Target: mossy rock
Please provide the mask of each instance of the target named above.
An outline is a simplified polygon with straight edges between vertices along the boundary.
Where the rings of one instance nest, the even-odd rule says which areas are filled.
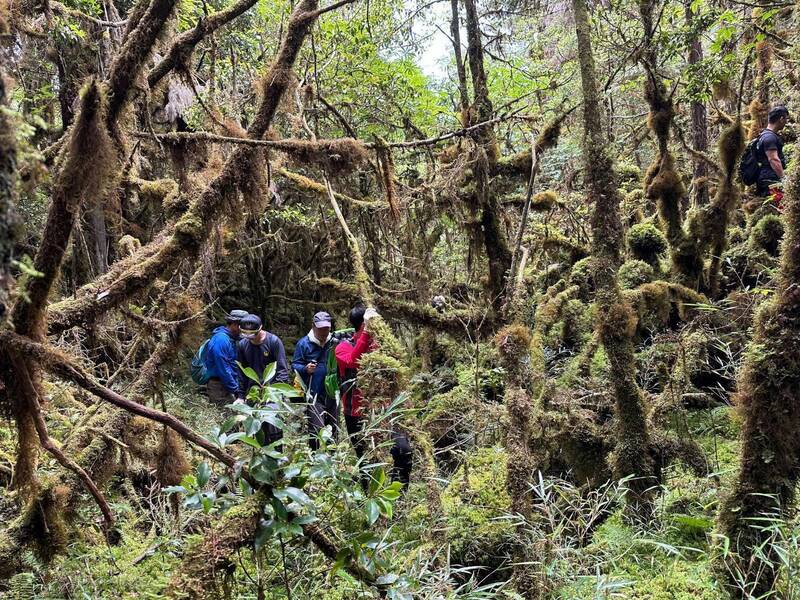
[[[562,308],[560,326],[556,328],[560,333],[561,340],[565,346],[574,349],[579,349],[587,340],[591,334],[593,325],[591,315],[591,306],[579,299],[575,298],[567,301]]]
[[[764,215],[755,225],[751,230],[750,239],[750,243],[755,247],[763,250],[773,257],[777,257],[779,253],[780,243],[784,234],[784,226],[782,218],[777,215]]]
[[[631,227],[628,232],[627,239],[627,244],[633,258],[643,261],[653,266],[657,264],[659,256],[667,249],[667,241],[664,235],[659,228],[652,224],[648,223],[639,223]]]
[[[755,288],[764,286],[770,282],[778,265],[777,259],[755,244],[747,242],[733,246],[726,251],[722,263],[723,289],[729,291],[738,289]]]
[[[530,206],[531,210],[538,212],[547,212],[558,203],[558,194],[552,190],[544,190],[546,191],[539,192],[533,195]]]
[[[643,260],[635,259],[627,261],[620,266],[617,277],[620,287],[624,289],[634,289],[643,284],[654,281],[655,277],[655,272],[652,266]]]
[[[459,385],[451,390],[433,396],[425,407],[421,417],[424,428],[431,436],[434,445],[444,440],[452,441],[464,435],[469,434],[474,420],[468,416],[475,403],[474,394],[474,386]]]
[[[569,275],[568,284],[571,286],[578,286],[579,290],[579,297],[584,300],[588,301],[595,289],[594,279],[593,275],[594,269],[592,257],[587,257],[578,261],[573,265]]]
[[[501,447],[490,447],[477,449],[456,472],[442,495],[442,504],[445,514],[451,546],[451,563],[466,566],[482,567],[492,572],[506,568],[510,565],[516,539],[515,528],[511,520],[506,518],[510,511],[510,498],[506,489],[507,475],[507,455]]]

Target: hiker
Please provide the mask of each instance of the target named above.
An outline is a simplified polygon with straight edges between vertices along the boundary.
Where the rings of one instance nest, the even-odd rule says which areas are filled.
[[[276,363],[275,371],[269,381],[262,381],[262,384],[273,383],[289,383],[289,371],[284,346],[279,337],[274,334],[263,329],[261,318],[254,314],[249,314],[240,321],[241,339],[237,345],[237,351],[238,361],[242,367],[248,367],[254,370],[261,379],[268,364]],[[262,438],[260,442],[265,446],[282,439],[282,431],[272,423],[264,422],[261,427]],[[256,385],[255,381],[246,376],[243,371],[239,369],[240,385],[245,399],[250,388]],[[274,403],[267,403],[265,407],[275,410],[279,407]]]
[[[759,165],[756,187],[756,195],[763,198],[771,196],[779,207],[783,194],[780,183],[783,178],[786,162],[783,151],[784,142],[779,133],[787,124],[789,117],[788,109],[784,106],[774,106],[768,114],[768,125],[759,136],[756,148],[756,155]]]
[[[236,363],[237,357],[236,344],[240,336],[240,321],[249,314],[243,310],[236,309],[226,315],[225,325],[215,328],[208,342],[204,357],[204,364],[209,376],[207,387],[209,398],[213,403],[222,406],[232,403],[243,396],[240,384],[239,369]]]
[[[337,399],[329,395],[326,390],[325,380],[327,373],[328,354],[333,344],[331,333],[332,321],[330,314],[321,310],[314,315],[310,332],[297,342],[293,357],[292,366],[302,381],[307,392],[310,441],[311,449],[316,450],[319,446],[317,435],[323,427],[331,425],[334,436],[339,432]]]
[[[260,378],[263,374],[266,366],[272,363],[276,363],[276,371],[270,380],[262,383],[289,383],[289,371],[284,346],[279,337],[274,334],[263,329],[261,318],[254,314],[249,314],[240,321],[241,335],[242,339],[238,342],[237,349],[238,360],[241,365],[253,369]],[[244,397],[247,397],[247,393],[256,383],[244,375],[240,368],[240,385]]]
[[[344,340],[336,346],[335,353],[339,370],[339,378],[341,382],[342,401],[346,428],[359,461],[367,451],[367,440],[363,433],[366,420],[364,413],[364,399],[361,391],[357,385],[357,375],[362,355],[376,349],[377,345],[369,332],[370,320],[380,316],[375,309],[357,305],[350,311],[349,320],[356,332],[350,341]],[[393,430],[391,434],[393,445],[390,451],[393,459],[392,479],[401,482],[405,488],[409,483],[412,464],[412,451],[408,436]]]

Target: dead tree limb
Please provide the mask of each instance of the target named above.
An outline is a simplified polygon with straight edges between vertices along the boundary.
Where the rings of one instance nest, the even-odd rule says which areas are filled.
[[[207,440],[171,414],[146,406],[123,396],[101,384],[82,367],[70,357],[51,347],[9,331],[1,331],[0,336],[0,343],[11,349],[16,353],[34,358],[44,369],[61,378],[72,382],[103,400],[127,411],[165,425],[174,430],[186,440],[209,453],[216,459],[227,466],[233,468],[237,460]]]
[[[159,61],[150,71],[147,76],[148,84],[152,90],[172,69],[185,69],[194,49],[203,39],[243,14],[258,2],[255,0],[239,0],[233,4],[219,11],[199,20],[196,26],[178,35],[173,41],[164,58]]]

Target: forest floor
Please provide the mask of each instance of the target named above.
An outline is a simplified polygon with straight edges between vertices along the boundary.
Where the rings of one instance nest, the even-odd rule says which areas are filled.
[[[542,566],[551,597],[565,599],[620,598],[662,600],[710,600],[723,597],[713,572],[714,541],[711,536],[720,490],[737,469],[738,427],[732,408],[722,407],[688,412],[688,429],[710,458],[713,473],[700,478],[678,464],[669,468],[658,503],[656,524],[640,529],[622,520],[619,486],[608,485],[586,496],[562,480],[541,478],[535,491],[540,518],[548,524],[542,531],[546,559]],[[112,508],[119,518],[123,541],[117,546],[107,546],[97,527],[80,527],[70,539],[66,553],[45,565],[31,553],[26,557],[31,571],[14,576],[3,598],[161,598],[187,542],[211,517],[183,509],[177,519],[164,492],[134,478],[121,478],[110,494]],[[450,560],[468,563],[494,556],[496,571],[471,565],[472,580],[463,590],[471,589],[482,598],[513,598],[510,588],[502,583],[509,577],[508,560],[515,530],[505,487],[505,451],[494,445],[472,450],[465,462],[441,482]],[[429,525],[424,482],[413,481],[391,522],[383,524],[389,538],[410,555],[436,551],[420,541]],[[167,409],[200,431],[207,432],[210,424],[222,420],[221,412],[190,387],[175,383],[164,390]],[[321,577],[312,597],[327,599],[372,597],[342,572],[331,578]],[[50,386],[50,399],[65,427],[69,424],[72,400],[68,387]],[[281,582],[272,585],[269,572],[257,574],[266,582],[266,598],[287,598]],[[0,447],[5,454],[12,450],[12,438],[7,426],[0,429]],[[0,495],[0,516],[14,514],[13,498]],[[86,502],[79,518],[90,524],[96,522],[95,506]],[[240,585],[233,593],[234,598],[256,598],[253,586]],[[573,533],[580,521],[588,525],[586,543],[578,543]],[[607,514],[597,528],[590,524],[600,515]],[[797,527],[783,534],[800,538]],[[316,565],[324,576],[325,565]]]

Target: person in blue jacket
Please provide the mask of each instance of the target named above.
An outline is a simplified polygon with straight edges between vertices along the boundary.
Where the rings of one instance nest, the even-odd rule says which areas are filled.
[[[240,336],[240,321],[249,314],[245,311],[236,309],[230,312],[226,317],[226,325],[215,328],[205,350],[204,359],[205,366],[210,377],[207,386],[208,394],[211,401],[219,406],[230,404],[242,397],[237,359],[237,342]]]
[[[316,450],[318,446],[317,435],[322,428],[330,424],[335,435],[338,430],[338,407],[335,398],[328,397],[325,387],[325,378],[327,374],[327,366],[328,354],[332,347],[331,327],[332,323],[330,314],[321,310],[314,315],[311,329],[308,334],[299,340],[296,345],[292,361],[292,366],[302,380],[308,392],[307,399],[309,403],[308,413],[310,440],[311,448]]]

